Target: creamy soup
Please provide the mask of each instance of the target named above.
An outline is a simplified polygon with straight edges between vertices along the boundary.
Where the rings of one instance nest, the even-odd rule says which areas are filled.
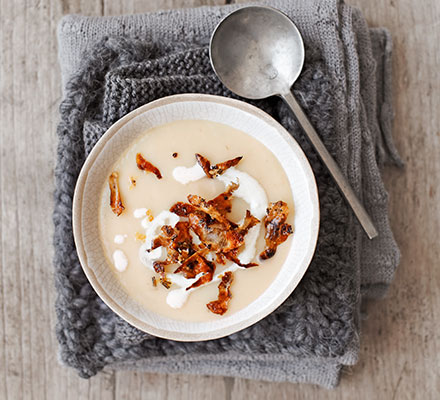
[[[186,202],[189,194],[200,196],[207,200],[213,199],[233,183],[238,183],[238,188],[233,192],[232,209],[226,218],[240,225],[248,209],[261,222],[264,218],[268,203],[281,200],[288,204],[289,212],[287,222],[293,226],[294,205],[287,177],[274,154],[261,143],[245,133],[222,124],[199,120],[185,120],[163,125],[147,131],[138,141],[134,142],[115,164],[109,174],[117,172],[120,195],[124,209],[118,216],[109,205],[110,191],[108,182],[103,186],[100,213],[100,226],[101,238],[110,267],[128,294],[144,307],[164,316],[179,320],[206,321],[223,318],[207,309],[206,304],[217,299],[219,291],[218,286],[224,269],[233,271],[233,280],[230,286],[231,297],[225,317],[247,306],[265,291],[279,271],[289,251],[291,235],[279,245],[274,256],[265,260],[260,260],[259,255],[265,248],[265,228],[262,222],[251,228],[245,236],[245,245],[240,248],[239,258],[242,264],[254,262],[259,265],[244,269],[229,260],[223,265],[217,262],[213,281],[191,290],[184,290],[192,281],[182,281],[180,274],[172,274],[178,265],[170,265],[165,268],[172,285],[168,289],[159,283],[159,277],[151,265],[164,248],[150,251],[152,238],[160,233],[161,226],[166,225],[174,226],[180,218],[168,210],[177,202]],[[243,157],[239,163],[213,179],[209,179],[196,161],[195,153],[203,154],[213,165],[239,156]],[[154,173],[140,170],[135,160],[139,153],[160,171],[161,179]]]

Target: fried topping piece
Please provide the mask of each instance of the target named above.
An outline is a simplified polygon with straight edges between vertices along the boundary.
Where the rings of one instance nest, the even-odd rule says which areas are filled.
[[[167,279],[165,269],[165,267],[168,263],[165,261],[157,261],[153,263],[153,268],[155,272],[159,274],[159,279],[161,284],[168,289],[171,285],[171,282]]]
[[[172,282],[167,279],[166,276],[164,278],[160,278],[160,283],[167,289],[169,289],[171,286]]]
[[[227,311],[229,302],[232,297],[231,291],[230,290],[230,286],[233,280],[233,273],[230,271],[223,273],[222,279],[218,287],[219,290],[218,299],[207,304],[207,308],[212,312],[216,314],[223,315]]]
[[[190,204],[182,202],[177,202],[170,208],[170,212],[172,212],[181,217],[187,217],[192,213],[196,212],[196,208]]]
[[[212,251],[225,253],[241,246],[244,242],[243,236],[230,224],[226,225],[213,219],[208,214],[198,211],[188,216],[188,220],[192,229],[200,239],[205,246]]]
[[[201,167],[205,173],[208,178],[213,178],[210,173],[211,167],[210,161],[201,155],[197,153],[196,152],[195,156],[198,163]]]
[[[180,202],[175,203],[170,209],[170,211],[182,217],[188,217],[189,214],[195,213],[198,208],[205,207],[205,210],[208,214],[212,212],[221,218],[231,211],[231,199],[233,192],[240,186],[236,183],[232,183],[227,189],[224,193],[222,193],[213,199],[207,202],[199,196],[193,195],[189,195],[188,198],[191,204]]]
[[[248,210],[242,225],[240,226],[229,220],[225,215],[230,209],[230,200],[232,193],[239,185],[235,184],[230,186],[226,192],[218,196],[214,200],[207,201],[201,197],[196,195],[188,195],[189,204],[180,202],[173,205],[169,210],[180,216],[188,218],[189,226],[192,231],[197,235],[204,246],[211,251],[216,253],[217,262],[224,264],[227,252],[235,251],[244,244],[244,237],[250,228],[257,224],[259,220],[251,215]]]
[[[252,215],[249,210],[246,210],[246,215],[244,220],[242,224],[239,228],[239,232],[244,236],[250,229],[260,222],[257,218]]]
[[[211,174],[215,177],[222,174],[228,169],[231,167],[233,167],[239,163],[243,157],[241,156],[240,156],[235,158],[215,165],[211,167]]]
[[[204,256],[208,249],[202,249],[191,256],[184,261],[175,271],[175,273],[182,273],[186,279],[194,279],[198,274],[203,273],[203,275],[195,282],[190,286],[185,289],[188,290],[200,286],[212,280],[215,269],[215,264],[212,262],[207,260]]]
[[[224,216],[228,213],[230,213],[232,208],[231,199],[233,195],[233,192],[240,186],[236,183],[232,183],[227,189],[227,190],[219,195],[213,199],[208,201],[208,205],[215,208],[220,214]]]
[[[161,228],[162,234],[154,239],[152,249],[162,246],[167,249],[167,257],[165,261],[167,264],[178,263],[182,263],[198,250],[198,246],[193,243],[189,230],[189,223],[185,221],[180,221],[173,227],[166,225]]]
[[[188,195],[188,200],[190,204],[194,206],[199,210],[210,216],[210,217],[226,227],[232,227],[237,225],[230,221],[217,209],[217,208],[208,202],[203,198],[197,195]]]
[[[189,231],[189,223],[185,221],[180,221],[173,227],[166,225],[161,228],[162,234],[155,238],[153,242],[152,249],[163,246],[167,252],[167,258],[163,261],[157,261],[152,264],[155,272],[159,274],[161,284],[168,289],[172,284],[166,278],[165,266],[172,264],[181,263],[180,268],[184,269],[187,262],[195,259],[195,256],[199,250],[199,247],[192,242],[192,238]],[[201,267],[201,264],[192,278],[194,278],[198,273],[202,272]],[[206,282],[207,276],[202,283]],[[192,263],[190,267],[195,267]],[[189,270],[185,270],[188,274],[189,274]]]
[[[117,172],[113,172],[110,176],[109,178],[110,198],[110,205],[113,212],[115,214],[118,216],[122,213],[125,208],[122,203],[118,180],[119,176]]]
[[[223,265],[226,263],[226,258],[224,254],[220,252],[216,253],[216,262]]]
[[[142,242],[145,242],[146,238],[146,235],[138,232],[136,232],[135,235],[135,239]]]
[[[208,159],[197,153],[195,155],[197,161],[205,173],[208,178],[214,178],[224,173],[227,169],[236,165],[240,162],[243,157],[241,156],[215,165],[211,165],[210,161]]]
[[[149,209],[147,209],[146,216],[150,222],[153,221],[154,218],[151,210]]]
[[[152,279],[152,283],[153,287],[156,287],[157,285],[157,281],[155,276],[153,276]]]
[[[163,178],[158,168],[146,160],[144,158],[141,154],[142,153],[138,153],[136,156],[136,163],[139,169],[145,171],[154,173],[158,179],[159,179]]]
[[[202,267],[201,264],[204,261],[200,258],[204,259],[204,255],[207,253],[207,249],[201,249],[193,254],[184,261],[173,273],[182,273],[186,279],[191,279],[195,278],[197,274],[204,271],[196,269]]]
[[[279,202],[269,204],[269,208],[266,210],[267,214],[265,218],[264,223],[266,230],[265,236],[266,246],[265,250],[260,254],[260,258],[264,260],[272,257],[276,252],[277,247],[286,240],[289,235],[293,232],[292,226],[286,223],[289,211],[287,204],[282,201],[277,201]]]

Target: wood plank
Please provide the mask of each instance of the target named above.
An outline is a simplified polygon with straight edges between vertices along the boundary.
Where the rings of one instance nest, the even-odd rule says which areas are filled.
[[[202,376],[182,375],[169,375],[167,381],[168,399],[173,400],[183,400],[204,399],[209,400],[226,399],[226,394],[225,381],[223,377]]]
[[[151,374],[134,371],[119,371],[115,373],[115,398],[118,399],[141,400],[168,400],[167,378],[168,379],[167,375]]]

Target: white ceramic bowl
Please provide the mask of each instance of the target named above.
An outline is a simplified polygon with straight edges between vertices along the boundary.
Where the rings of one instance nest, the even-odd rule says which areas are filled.
[[[136,109],[111,126],[92,150],[81,171],[75,190],[73,206],[73,229],[78,255],[86,276],[101,299],[115,312],[131,324],[146,332],[159,337],[182,341],[195,341],[213,339],[231,334],[251,325],[263,318],[277,308],[293,291],[309,266],[317,241],[319,222],[319,204],[316,184],[312,170],[303,152],[297,143],[283,127],[266,113],[244,102],[217,96],[194,94],[184,94],[163,98]],[[262,295],[242,310],[210,322],[193,322],[179,321],[164,317],[144,308],[128,295],[112,272],[99,239],[99,221],[100,191],[108,176],[108,172],[124,150],[148,129],[174,121],[187,119],[208,120],[225,124],[245,132],[260,141],[275,154],[285,171],[291,187],[295,207],[294,230],[289,253],[278,275]]]

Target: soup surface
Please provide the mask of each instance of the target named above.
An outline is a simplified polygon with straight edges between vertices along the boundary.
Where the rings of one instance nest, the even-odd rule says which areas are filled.
[[[206,304],[217,299],[222,271],[228,268],[233,271],[233,280],[230,286],[231,297],[225,317],[247,306],[265,291],[279,271],[289,251],[291,235],[278,247],[274,256],[262,261],[258,256],[265,248],[265,232],[264,221],[251,228],[245,238],[245,245],[240,249],[245,263],[254,262],[259,265],[248,268],[240,268],[229,260],[223,266],[214,259],[216,280],[189,291],[174,281],[168,289],[159,283],[159,276],[145,258],[150,257],[151,239],[152,225],[159,222],[161,213],[163,224],[157,225],[156,233],[160,233],[160,225],[173,225],[168,210],[177,202],[188,202],[187,196],[193,194],[209,200],[224,192],[233,181],[239,185],[232,198],[232,210],[226,217],[235,223],[240,224],[248,210],[261,221],[269,202],[285,201],[289,209],[287,221],[293,227],[294,206],[288,180],[280,164],[272,152],[261,143],[245,133],[222,124],[199,120],[186,120],[171,123],[148,130],[117,160],[109,174],[117,172],[120,195],[124,209],[118,216],[109,205],[110,189],[107,181],[103,187],[100,210],[100,229],[101,239],[110,267],[129,295],[146,308],[167,317],[180,320],[197,321],[209,321],[223,317],[208,310]],[[196,161],[195,153],[203,155],[213,165],[239,156],[243,157],[239,163],[214,179],[209,179]],[[153,173],[140,170],[135,160],[139,153],[160,171],[161,180]],[[164,270],[172,275],[178,265],[168,265]],[[252,253],[251,236],[252,228],[256,239],[255,250]]]

